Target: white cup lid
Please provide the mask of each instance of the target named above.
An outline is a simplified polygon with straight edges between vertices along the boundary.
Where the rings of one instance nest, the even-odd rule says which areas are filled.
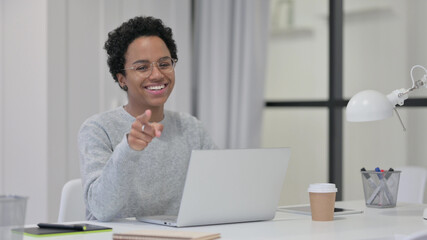
[[[310,184],[308,190],[308,192],[322,193],[337,192],[337,188],[336,188],[335,184],[331,183],[317,183],[313,184]]]

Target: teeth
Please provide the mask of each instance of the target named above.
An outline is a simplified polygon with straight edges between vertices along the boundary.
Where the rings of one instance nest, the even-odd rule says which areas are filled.
[[[159,85],[157,86],[152,86],[146,87],[147,89],[152,90],[160,90],[166,87],[164,86],[166,85]]]

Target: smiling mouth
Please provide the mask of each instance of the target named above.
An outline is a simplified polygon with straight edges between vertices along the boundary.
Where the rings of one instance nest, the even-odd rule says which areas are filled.
[[[162,85],[158,85],[148,86],[144,88],[151,91],[159,91],[163,89],[168,85],[166,84],[160,84]]]

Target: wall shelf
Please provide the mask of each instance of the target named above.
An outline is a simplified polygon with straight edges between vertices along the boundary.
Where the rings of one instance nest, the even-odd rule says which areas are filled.
[[[313,34],[313,29],[308,27],[287,27],[289,28],[277,29],[272,29],[270,33],[270,36],[273,38],[277,38],[294,37],[292,38],[299,37],[311,37]]]

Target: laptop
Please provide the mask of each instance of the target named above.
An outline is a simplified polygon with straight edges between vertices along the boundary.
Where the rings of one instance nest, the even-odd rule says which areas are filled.
[[[151,216],[137,217],[138,221],[177,227],[197,226],[206,225],[244,222],[270,220],[274,218],[278,204],[290,156],[290,148],[265,148],[261,149],[238,149],[216,150],[192,150],[187,174],[178,216]]]

